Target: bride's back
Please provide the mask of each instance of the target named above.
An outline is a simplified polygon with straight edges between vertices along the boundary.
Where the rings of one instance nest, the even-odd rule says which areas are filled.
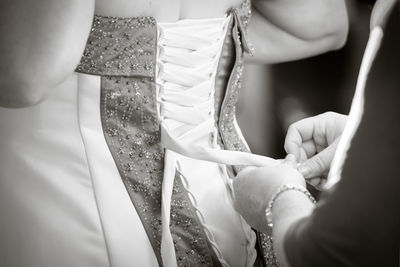
[[[96,14],[106,15],[120,17],[127,17],[150,16],[154,17],[158,22],[173,21],[188,18],[201,18],[222,17],[230,7],[236,6],[244,1],[242,0],[192,0],[171,0],[167,1],[161,0],[115,0],[111,1],[107,0],[96,0],[95,9]]]

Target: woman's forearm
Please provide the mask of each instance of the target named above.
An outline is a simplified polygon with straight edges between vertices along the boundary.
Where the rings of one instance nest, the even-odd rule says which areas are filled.
[[[277,198],[274,204],[273,211],[273,230],[274,250],[276,254],[278,261],[282,267],[290,266],[287,260],[284,248],[284,241],[286,234],[291,227],[296,224],[296,222],[305,217],[310,215],[314,206],[314,205],[307,196],[300,192],[296,191],[287,191]]]
[[[315,55],[339,48],[343,45],[346,39],[348,30],[348,22],[345,4],[343,0],[329,0],[325,1],[315,0],[253,0],[254,11],[254,15],[250,24],[249,33],[256,49],[256,56],[248,60],[269,63],[273,63],[294,60]]]
[[[0,105],[7,107],[29,106],[38,102],[46,95],[48,90],[61,82],[73,72],[78,63],[84,49],[90,29],[94,10],[94,0],[67,0],[63,1],[43,0],[34,1],[16,0],[9,0],[0,2],[0,10],[2,21],[0,28],[0,35],[2,39],[0,46],[0,57],[2,61],[0,68]]]

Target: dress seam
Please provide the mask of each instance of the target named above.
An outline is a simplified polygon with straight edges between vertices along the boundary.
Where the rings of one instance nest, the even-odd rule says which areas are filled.
[[[79,132],[84,150],[85,158],[86,163],[92,187],[93,194],[96,205],[97,212],[101,228],[101,230],[103,234],[103,238],[106,250],[107,257],[109,266],[112,267],[111,261],[111,257],[109,247],[106,236],[104,228],[104,225],[100,214],[100,210],[97,197],[95,188],[93,180],[93,175],[91,171],[86,147],[86,143],[85,143],[82,131],[82,126],[80,118],[80,99],[79,97],[81,89],[79,82],[80,78],[79,75],[86,75],[84,74],[79,74],[78,72],[77,83],[77,88],[78,86],[77,94],[76,99],[77,97],[77,120],[79,127]],[[101,78],[99,75],[100,81],[101,83]]]

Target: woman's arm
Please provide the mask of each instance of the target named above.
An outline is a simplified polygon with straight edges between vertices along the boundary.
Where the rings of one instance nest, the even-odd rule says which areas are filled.
[[[314,205],[306,195],[298,191],[293,190],[284,192],[275,202],[273,208],[273,220],[274,226],[272,234],[274,242],[274,250],[276,254],[278,261],[282,267],[289,266],[295,267],[297,265],[289,265],[286,255],[284,247],[284,241],[286,234],[290,228],[297,224],[301,219],[306,219],[312,212]]]
[[[74,71],[83,52],[91,26],[94,9],[94,0],[66,0],[62,1],[44,0],[31,1],[21,0],[5,0],[0,2],[0,16],[2,20],[0,27],[0,56],[1,60],[0,71],[0,106],[9,107],[22,107],[36,104],[46,97],[47,92],[61,82]]]
[[[250,25],[249,31],[250,39],[253,41],[255,49],[255,56],[247,59],[251,61],[265,63],[275,63],[300,59],[340,48],[345,42],[348,30],[348,21],[345,3],[343,0],[275,0],[253,0],[253,16]]]
[[[400,38],[399,33],[399,4],[397,4],[387,26],[382,44],[369,75],[365,90],[362,119],[352,140],[350,148],[346,154],[346,160],[341,171],[341,180],[332,188],[324,192],[315,209],[306,195],[294,190],[285,191],[275,198],[274,189],[286,183],[304,186],[298,174],[283,164],[264,168],[243,169],[233,181],[235,207],[250,224],[257,229],[262,230],[258,225],[266,225],[265,207],[270,207],[269,200],[273,198],[272,213],[268,212],[268,219],[272,219],[274,248],[281,266],[303,267],[324,266],[399,266],[400,214],[400,182],[399,178],[400,124],[400,93],[399,88],[400,78],[398,74]],[[312,123],[309,127],[316,127]]]
[[[274,239],[278,255],[282,259],[284,255],[292,265],[297,267],[306,266],[399,266],[400,214],[400,182],[399,178],[400,124],[400,94],[399,90],[400,79],[398,74],[400,41],[399,34],[399,3],[393,11],[384,35],[384,40],[369,75],[364,96],[364,110],[361,122],[351,142],[342,171],[341,180],[329,191],[323,192],[322,197],[311,216],[295,221],[291,218],[291,214],[284,214],[280,211],[291,205],[299,205],[298,201],[289,202],[282,198],[278,198],[275,207],[273,219],[282,221],[274,223]],[[289,219],[287,224],[281,223]]]

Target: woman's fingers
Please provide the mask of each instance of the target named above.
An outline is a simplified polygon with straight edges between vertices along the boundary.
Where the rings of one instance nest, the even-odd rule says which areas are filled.
[[[288,154],[284,160],[283,163],[288,165],[294,168],[297,168],[297,163],[298,165],[295,155],[292,154]]]
[[[339,139],[333,142],[333,143],[316,155],[301,164],[298,169],[301,174],[306,178],[310,178],[319,177],[321,176],[329,170],[330,166],[336,150]]]
[[[307,157],[307,159],[310,158],[317,153],[317,147],[314,141],[315,140],[310,140],[303,142],[301,145],[301,149],[303,149]]]
[[[287,154],[293,154],[296,158],[300,158],[301,148],[304,141],[312,140],[313,131],[314,127],[314,118],[312,117],[310,118],[304,119],[292,124],[288,129],[286,136],[285,141],[284,147]]]

